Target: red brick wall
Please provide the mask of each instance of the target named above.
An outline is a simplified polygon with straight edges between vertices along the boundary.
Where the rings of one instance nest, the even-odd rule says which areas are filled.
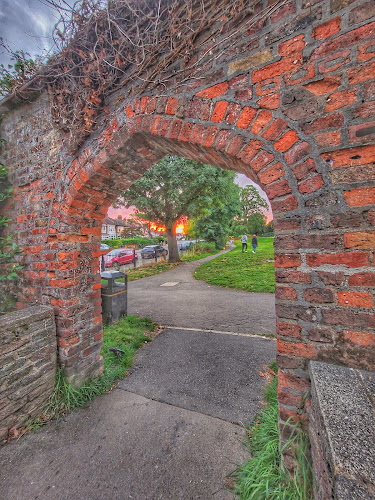
[[[373,2],[338,0],[290,0],[250,25],[245,20],[234,30],[224,23],[220,44],[206,39],[198,49],[203,61],[193,79],[182,61],[172,69],[177,74],[164,84],[138,95],[133,86],[134,97],[128,97],[129,89],[122,89],[108,99],[108,113],[103,117],[98,131],[87,139],[76,158],[69,157],[62,138],[52,125],[46,96],[12,111],[3,121],[1,134],[8,140],[5,157],[17,189],[17,227],[20,243],[24,245],[24,279],[19,306],[35,303],[52,304],[56,314],[59,354],[69,376],[78,380],[100,372],[102,332],[98,263],[101,222],[111,202],[150,166],[168,153],[184,156],[245,173],[265,190],[271,202],[275,219],[276,289],[278,343],[280,426],[290,417],[304,421],[303,396],[309,387],[307,364],[311,358],[368,369],[375,369],[374,302],[375,182],[375,27]]]

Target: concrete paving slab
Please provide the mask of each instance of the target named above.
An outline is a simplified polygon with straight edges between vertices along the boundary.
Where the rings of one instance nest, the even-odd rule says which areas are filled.
[[[120,382],[119,387],[152,399],[196,411],[232,422],[243,423],[251,421],[259,409],[264,390],[264,378],[259,376],[259,371],[264,371],[264,366],[274,360],[276,355],[276,341],[272,339],[235,335],[228,335],[208,332],[168,329],[163,332],[150,344],[140,350],[130,376]]]
[[[209,285],[205,281],[195,280],[193,273],[196,268],[203,263],[216,257],[216,255],[194,262],[184,262],[171,270],[149,277],[130,282],[128,286],[128,313],[150,318],[159,324],[180,327],[190,327],[208,330],[213,329],[243,333],[266,334],[276,334],[275,300],[274,294],[264,293],[252,293]],[[173,286],[165,286],[166,283],[177,283]]]
[[[115,389],[110,394],[97,398],[88,409],[74,412],[63,421],[49,425],[37,433],[10,444],[0,450],[0,498],[4,500],[70,500],[74,498],[85,500],[126,500],[180,500],[226,500],[233,497],[224,487],[226,476],[245,460],[246,455],[241,442],[244,438],[244,430],[239,426],[211,417],[147,399],[120,389]]]

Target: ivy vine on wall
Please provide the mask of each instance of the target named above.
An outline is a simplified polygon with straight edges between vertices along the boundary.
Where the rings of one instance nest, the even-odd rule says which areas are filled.
[[[10,234],[8,230],[10,219],[0,214],[0,314],[11,310],[15,302],[15,285],[18,278],[18,273],[22,267],[18,264],[16,256],[22,252],[14,240],[14,235]],[[12,196],[13,188],[8,179],[8,170],[0,161],[0,211],[7,201]],[[4,140],[0,138],[0,149],[4,144]]]

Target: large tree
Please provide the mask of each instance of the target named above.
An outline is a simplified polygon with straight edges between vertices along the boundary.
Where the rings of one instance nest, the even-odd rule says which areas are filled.
[[[269,203],[263,198],[262,198],[258,190],[253,186],[250,185],[241,189],[240,193],[241,207],[241,216],[233,223],[233,231],[237,237],[240,233],[262,233],[266,223],[265,210],[269,209]]]
[[[232,184],[229,184],[221,200],[221,205],[213,207],[210,211],[200,217],[196,222],[197,229],[201,237],[208,241],[214,241],[217,249],[222,248],[225,244],[226,239],[230,235],[234,219],[239,216],[241,212],[240,201],[240,187],[232,182]]]
[[[183,216],[198,218],[206,214],[215,207],[222,207],[229,185],[232,185],[235,176],[233,172],[190,160],[173,156],[167,156],[151,168],[126,191],[118,202],[127,207],[136,206],[138,216],[166,226],[170,262],[175,262],[179,260],[175,228],[177,221]]]

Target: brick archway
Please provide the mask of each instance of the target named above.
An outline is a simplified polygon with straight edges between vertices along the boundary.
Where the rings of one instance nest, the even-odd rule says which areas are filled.
[[[374,185],[375,131],[373,118],[375,97],[375,23],[365,1],[311,1],[287,2],[263,24],[243,32],[234,45],[218,55],[216,67],[207,67],[199,78],[175,80],[169,89],[159,89],[128,98],[127,88],[108,99],[108,113],[101,127],[87,139],[76,159],[68,155],[63,138],[51,125],[47,96],[43,94],[26,106],[4,103],[12,110],[2,123],[2,134],[8,141],[6,158],[16,190],[19,241],[24,247],[24,279],[19,301],[20,307],[33,303],[52,304],[55,309],[61,359],[69,376],[78,380],[100,372],[101,321],[100,282],[97,265],[101,221],[112,201],[148,168],[166,154],[173,153],[244,173],[262,186],[270,199],[275,217],[276,287],[278,345],[280,422],[296,415],[309,384],[307,370],[308,360],[316,359],[374,370],[374,260],[375,189]]]

